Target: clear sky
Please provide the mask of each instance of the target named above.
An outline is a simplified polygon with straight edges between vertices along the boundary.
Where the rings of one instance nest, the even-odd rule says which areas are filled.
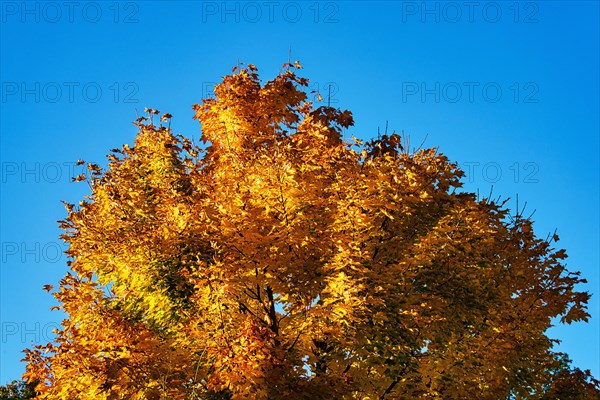
[[[303,75],[326,97],[331,86],[331,105],[352,110],[357,125],[347,132],[365,140],[377,134],[377,127],[408,133],[416,146],[428,135],[424,146],[434,146],[464,167],[466,189],[510,197],[533,212],[537,234],[543,237],[556,229],[569,254],[568,269],[581,271],[589,283],[578,288],[592,292],[590,323],[552,328],[550,335],[563,341],[557,349],[569,353],[576,366],[590,370],[600,379],[599,180],[599,10],[597,1],[478,2],[364,1],[259,1],[255,2],[127,1],[28,2],[4,1],[0,3],[1,159],[1,349],[0,384],[19,378],[24,369],[21,350],[35,343],[47,343],[64,315],[49,311],[55,299],[41,289],[44,284],[55,284],[68,271],[56,221],[67,215],[59,200],[78,202],[86,192],[85,184],[70,184],[70,177],[82,172],[74,165],[79,158],[104,164],[108,150],[133,141],[136,130],[131,121],[148,106],[174,115],[172,126],[176,132],[198,139],[200,130],[191,108],[239,61],[256,64],[263,79],[272,79],[290,56],[304,65]]]

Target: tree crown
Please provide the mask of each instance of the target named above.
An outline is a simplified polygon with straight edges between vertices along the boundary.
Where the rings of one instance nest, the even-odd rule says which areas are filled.
[[[77,178],[89,181],[92,193],[77,206],[67,203],[68,216],[61,222],[72,268],[53,293],[68,316],[54,343],[28,350],[26,379],[39,381],[40,398],[112,399],[116,398],[149,399],[170,398],[292,399],[476,398],[533,397],[543,392],[557,363],[545,332],[557,315],[566,323],[588,319],[585,306],[590,294],[574,290],[584,280],[564,267],[565,252],[551,247],[557,236],[544,241],[534,235],[530,219],[511,216],[503,204],[460,191],[462,171],[434,148],[409,151],[396,133],[365,142],[344,142],[341,132],[353,124],[351,112],[325,106],[315,107],[306,94],[308,80],[297,75],[298,64],[286,66],[275,79],[262,84],[254,65],[234,69],[215,89],[215,96],[193,107],[201,126],[203,147],[170,130],[170,115],[147,108],[148,116],[135,120],[139,130],[134,145],[112,150],[106,170],[89,163],[90,175]]]

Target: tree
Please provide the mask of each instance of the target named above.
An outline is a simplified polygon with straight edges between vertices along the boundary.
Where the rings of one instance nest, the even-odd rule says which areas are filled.
[[[20,400],[31,399],[35,397],[35,392],[34,390],[37,382],[33,382],[29,383],[22,381],[14,381],[4,386],[0,386],[0,400]]]
[[[342,132],[353,124],[351,112],[312,104],[306,95],[307,80],[297,75],[298,64],[285,66],[276,78],[262,85],[254,65],[236,69],[215,88],[215,96],[193,107],[202,127],[202,146],[171,132],[169,115],[150,109],[135,122],[139,129],[134,145],[111,150],[106,169],[88,163],[89,175],[76,178],[90,183],[91,194],[77,205],[65,204],[69,214],[61,223],[72,267],[53,294],[68,315],[54,342],[26,351],[26,380],[38,380],[39,399],[402,399],[425,398],[463,399],[536,398],[547,386],[558,363],[550,349],[555,341],[544,334],[556,315],[564,322],[587,321],[588,293],[576,291],[575,285],[586,281],[564,268],[565,251],[552,248],[556,235],[544,241],[533,234],[531,220],[510,213],[504,204],[460,190],[463,172],[435,149],[407,150],[398,134],[384,135],[365,143],[343,141]]]

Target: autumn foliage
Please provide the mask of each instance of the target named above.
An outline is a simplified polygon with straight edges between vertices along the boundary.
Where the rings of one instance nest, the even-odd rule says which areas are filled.
[[[214,96],[193,107],[201,125],[203,145],[171,132],[170,117],[151,109],[134,123],[140,128],[134,144],[110,152],[106,169],[89,163],[89,175],[77,178],[90,182],[92,193],[77,206],[66,203],[69,215],[61,223],[72,268],[53,293],[66,316],[55,342],[26,351],[27,381],[38,381],[39,399],[467,399],[536,398],[551,382],[550,371],[556,367],[552,341],[545,333],[554,316],[567,323],[588,319],[585,306],[590,295],[574,290],[583,279],[564,268],[565,251],[552,248],[557,235],[544,241],[534,235],[531,220],[513,215],[500,203],[460,190],[462,171],[434,148],[408,151],[396,133],[365,142],[343,139],[353,120],[350,112],[308,102],[307,81],[296,74],[300,64],[286,65],[274,80],[262,84],[253,65],[237,68],[216,87]]]

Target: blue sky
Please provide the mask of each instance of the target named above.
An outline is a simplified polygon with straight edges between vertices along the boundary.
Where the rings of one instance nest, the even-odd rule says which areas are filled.
[[[352,110],[356,124],[348,133],[367,140],[388,122],[389,131],[406,132],[416,146],[428,135],[424,146],[435,146],[466,169],[465,189],[510,197],[514,209],[516,194],[532,213],[538,235],[544,237],[556,229],[569,254],[568,269],[581,271],[589,283],[578,288],[592,293],[590,322],[552,328],[550,335],[563,341],[557,349],[569,353],[575,365],[600,377],[599,180],[599,2],[411,2],[312,1],[236,2],[147,1],[99,2],[39,2],[1,1],[0,5],[1,157],[1,266],[0,273],[1,349],[0,384],[19,378],[24,369],[21,350],[35,343],[47,342],[63,316],[49,310],[55,300],[40,288],[45,284],[55,284],[68,271],[56,221],[66,216],[61,200],[76,202],[86,193],[85,185],[70,183],[70,177],[82,171],[74,163],[79,159],[103,163],[108,150],[132,142],[136,131],[131,121],[148,106],[174,115],[172,126],[177,133],[198,138],[201,132],[191,109],[239,61],[256,64],[263,79],[273,79],[290,53],[304,65],[303,75],[327,98],[327,87],[332,86],[331,105]]]

